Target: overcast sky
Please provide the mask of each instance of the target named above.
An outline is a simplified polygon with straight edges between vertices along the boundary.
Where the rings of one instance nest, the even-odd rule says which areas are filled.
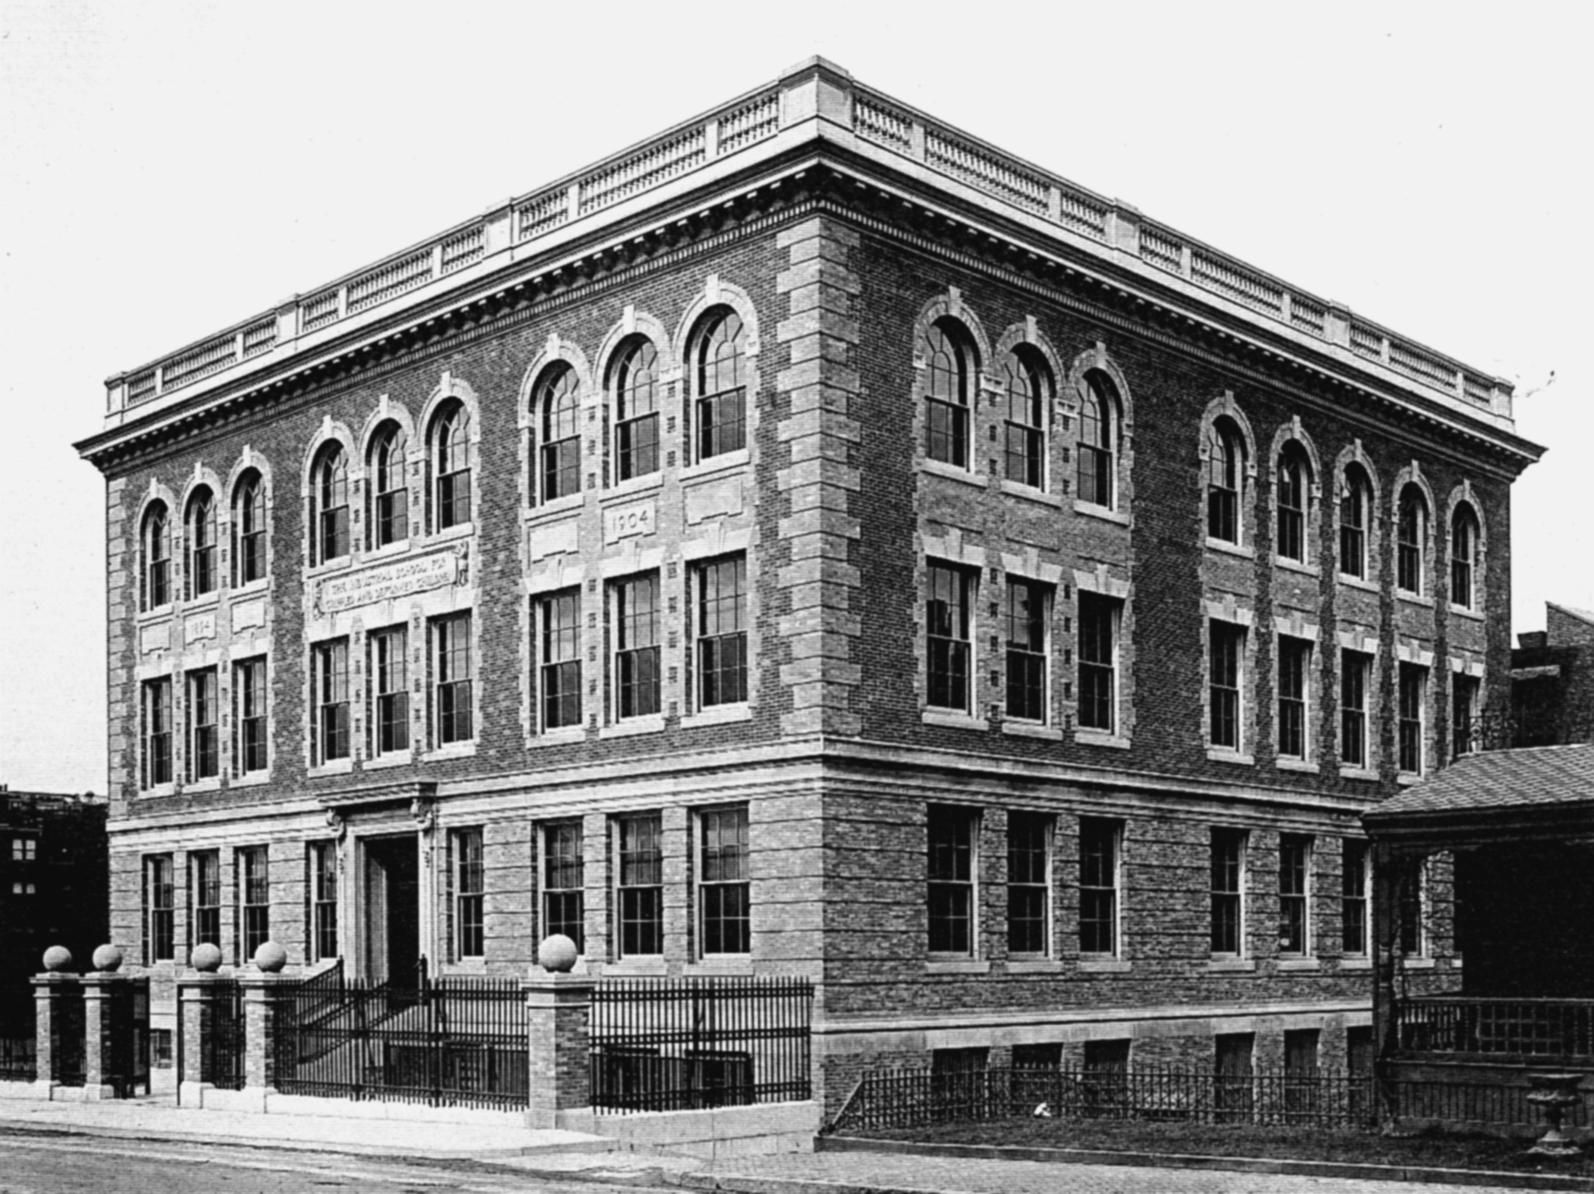
[[[143,363],[775,78],[786,66],[820,52],[871,85],[1474,366],[1518,380],[1518,430],[1552,449],[1513,489],[1514,628],[1541,628],[1544,600],[1594,608],[1586,450],[1591,441],[1590,282],[1594,272],[1589,4],[1529,4],[957,4],[788,3],[714,8],[610,3],[137,3],[0,0],[0,379],[10,420],[0,440],[0,780],[17,789],[106,790],[103,481],[70,446],[100,428],[106,376]]]

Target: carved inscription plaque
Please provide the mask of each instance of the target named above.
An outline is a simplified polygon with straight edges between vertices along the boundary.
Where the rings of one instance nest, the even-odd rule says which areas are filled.
[[[328,614],[408,596],[461,582],[465,557],[463,553],[450,550],[388,564],[376,566],[323,579],[317,583],[315,607],[319,614]]]
[[[604,540],[606,544],[614,544],[627,537],[652,534],[656,527],[656,501],[646,501],[604,511]]]
[[[216,635],[216,617],[214,611],[187,618],[184,625],[185,637],[185,643],[191,644],[202,639],[214,639]]]

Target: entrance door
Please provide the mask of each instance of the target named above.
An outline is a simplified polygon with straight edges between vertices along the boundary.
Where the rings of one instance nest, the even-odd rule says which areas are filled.
[[[397,989],[413,989],[418,985],[419,937],[419,899],[418,846],[413,834],[369,839],[365,842],[365,961],[367,975],[374,981],[389,981]]]

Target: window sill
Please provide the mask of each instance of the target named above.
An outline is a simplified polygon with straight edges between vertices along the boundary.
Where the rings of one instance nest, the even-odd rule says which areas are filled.
[[[664,976],[667,969],[663,955],[646,955],[619,959],[606,965],[604,969],[604,976],[626,977],[631,976]]]
[[[1340,572],[1338,576],[1338,582],[1345,587],[1377,595],[1379,589],[1376,583],[1367,579]]]
[[[371,549],[363,554],[362,563],[378,562],[398,557],[407,553],[411,547],[411,541],[407,538],[380,547]]]
[[[1003,720],[1000,727],[1002,733],[1015,736],[1055,741],[1061,741],[1064,736],[1060,728],[1034,722]]]
[[[1254,550],[1249,547],[1208,536],[1205,541],[1206,548],[1210,551],[1233,556],[1238,558],[1251,559],[1255,558]]]
[[[218,608],[220,603],[220,594],[219,590],[214,589],[185,600],[183,606],[185,615],[199,612],[212,611]]]
[[[1131,972],[1132,965],[1129,961],[1121,958],[1089,958],[1081,957],[1079,964],[1080,973],[1093,974],[1122,974]]]
[[[1060,509],[1063,503],[1061,498],[1044,490],[1022,483],[1003,478],[998,481],[1001,492],[1009,496]]]
[[[665,729],[664,715],[660,714],[627,719],[601,728],[599,732],[600,738],[613,738],[661,732]]]
[[[304,571],[306,580],[312,580],[346,571],[354,566],[353,556],[345,555],[309,566]]]
[[[990,962],[984,959],[958,958],[937,959],[933,957],[926,962],[926,974],[961,975],[987,974],[990,970]]]
[[[1451,604],[1448,610],[1452,616],[1481,624],[1485,622],[1485,615],[1476,610]]]
[[[409,753],[400,753],[395,752],[365,759],[362,763],[362,770],[367,771],[387,769],[410,764],[413,760],[413,756]]]
[[[150,798],[171,796],[176,794],[176,783],[166,783],[140,789],[137,795],[141,798]]]
[[[583,742],[586,737],[587,729],[584,725],[566,726],[542,730],[533,735],[530,745],[556,745]]]
[[[425,538],[425,546],[437,546],[468,538],[474,534],[474,521],[453,525],[449,527],[440,529]]]
[[[1227,748],[1209,746],[1206,751],[1206,756],[1209,761],[1238,765],[1254,765],[1254,757],[1250,754]]]
[[[1321,768],[1313,761],[1291,757],[1281,756],[1275,758],[1275,765],[1278,770],[1306,774],[1317,774]]]
[[[1373,963],[1369,957],[1357,955],[1359,956],[1341,957],[1338,969],[1344,971],[1370,971]]]
[[[1425,777],[1422,773],[1412,772],[1401,772],[1397,774],[1396,781],[1399,786],[1406,787],[1414,785],[1422,781]]]
[[[743,703],[714,706],[683,716],[680,723],[683,728],[704,727],[750,721],[753,715],[750,704]]]
[[[1026,956],[1009,957],[1006,964],[1006,969],[1009,974],[1057,973],[1062,971],[1062,963],[1057,959],[1039,956],[1025,955]]]
[[[1132,521],[1129,515],[1114,509],[1077,499],[1073,503],[1073,510],[1077,514],[1124,527],[1132,527]]]
[[[173,618],[175,611],[173,604],[169,603],[150,610],[141,610],[136,614],[137,623],[140,627],[164,621],[168,621]]]
[[[1207,966],[1207,973],[1253,973],[1257,970],[1255,958],[1227,957],[1215,956],[1210,959]]]
[[[1094,746],[1116,749],[1129,749],[1132,744],[1128,737],[1098,730],[1076,728],[1074,735],[1074,744]]]
[[[680,469],[680,480],[684,482],[721,472],[745,467],[750,462],[750,449],[744,448],[730,452],[722,453],[696,462]]]
[[[662,489],[665,480],[661,469],[653,472],[615,483],[600,494],[600,504],[605,505],[625,501],[644,493]]]
[[[1380,778],[1378,771],[1372,768],[1348,766],[1342,764],[1339,768],[1339,778],[1369,781],[1376,781]]]
[[[919,464],[920,471],[925,475],[936,476],[982,489],[986,488],[987,479],[985,474],[936,460],[924,459]]]
[[[1321,960],[1315,957],[1307,957],[1294,956],[1290,957],[1280,957],[1277,963],[1277,969],[1281,972],[1313,972],[1322,970]]]
[[[1274,556],[1274,562],[1275,568],[1281,570],[1315,578],[1321,574],[1318,566],[1280,556]]]
[[[545,502],[540,502],[526,511],[527,520],[533,522],[552,521],[581,509],[585,499],[585,492],[578,492]]]
[[[306,777],[313,779],[326,777],[346,775],[352,773],[352,759],[340,759],[307,768]]]
[[[231,778],[228,785],[231,789],[260,786],[270,783],[270,770],[248,773],[244,775]]]
[[[1432,609],[1435,603],[1432,598],[1419,594],[1397,589],[1395,594],[1399,600],[1409,604]]]
[[[952,710],[926,709],[921,711],[922,724],[947,728],[975,730],[987,730],[989,725],[986,719]]]
[[[266,594],[269,588],[269,576],[265,576],[243,585],[229,587],[228,592],[229,601],[239,601]]]
[[[213,793],[221,791],[221,778],[217,776],[191,781],[185,784],[183,790],[185,795]]]
[[[1408,956],[1403,960],[1403,965],[1406,970],[1430,970],[1436,967],[1436,958],[1429,956]]]
[[[751,954],[746,953],[740,954],[705,955],[687,965],[686,972],[705,975],[751,975],[753,971]]]
[[[421,753],[420,760],[425,762],[444,761],[452,759],[472,757],[476,754],[477,745],[474,739],[466,742],[449,743]]]

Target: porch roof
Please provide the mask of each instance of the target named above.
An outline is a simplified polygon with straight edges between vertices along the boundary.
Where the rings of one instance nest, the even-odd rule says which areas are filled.
[[[1594,840],[1594,744],[1582,743],[1485,752],[1464,757],[1432,777],[1366,812],[1362,821],[1371,836],[1442,836],[1503,833],[1511,835],[1587,836]]]

